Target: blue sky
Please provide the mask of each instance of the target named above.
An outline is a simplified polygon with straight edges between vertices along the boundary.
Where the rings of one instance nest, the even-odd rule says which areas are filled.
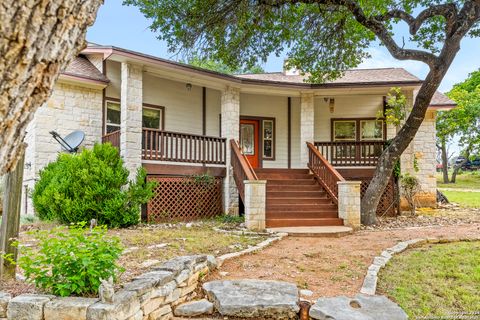
[[[105,4],[100,9],[95,23],[87,32],[87,41],[105,45],[112,45],[170,59],[174,58],[167,50],[165,44],[157,39],[155,35],[148,28],[149,22],[139,11],[136,7],[122,6],[122,0],[105,0]],[[441,85],[440,90],[444,92],[450,90],[452,85],[465,79],[469,73],[480,68],[480,39],[464,39],[460,51]],[[360,67],[367,68],[392,67],[403,67],[420,78],[424,78],[428,70],[426,66],[421,63],[412,61],[400,61],[393,59],[383,47],[375,46],[370,49],[372,58],[362,63]],[[267,71],[282,71],[283,57],[276,57],[272,56],[263,67]],[[405,31],[401,30],[400,36]]]

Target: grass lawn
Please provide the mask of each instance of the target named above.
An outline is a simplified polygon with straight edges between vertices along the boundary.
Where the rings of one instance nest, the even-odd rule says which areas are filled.
[[[480,189],[480,172],[467,172],[457,175],[455,184],[443,184],[443,177],[441,172],[437,172],[437,184],[438,188],[447,188],[470,189]],[[451,176],[451,170],[449,173],[449,179]]]
[[[457,191],[450,191],[444,190],[446,191],[441,191],[443,192],[450,202],[457,203],[461,206],[465,207],[480,208],[480,192],[473,192],[465,191],[467,192]]]
[[[408,314],[412,318],[431,316],[445,316],[457,312],[476,312],[476,316],[480,310],[480,241],[474,242],[461,242],[445,244],[434,244],[409,250],[394,257],[380,273],[378,286],[380,293],[385,294],[397,302]]]

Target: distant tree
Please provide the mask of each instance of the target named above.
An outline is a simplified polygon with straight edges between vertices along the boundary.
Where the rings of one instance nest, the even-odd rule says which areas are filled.
[[[260,66],[256,65],[248,68],[233,68],[217,60],[210,59],[206,58],[202,58],[196,55],[191,57],[190,57],[187,63],[193,66],[210,70],[226,74],[241,74],[243,73],[252,74],[265,73],[264,69]]]
[[[365,1],[343,0],[261,0],[255,1],[233,0],[124,0],[124,4],[137,6],[151,22],[151,30],[159,33],[159,38],[167,41],[170,50],[190,52],[218,60],[233,68],[244,65],[253,66],[260,61],[266,61],[271,53],[278,55],[287,50],[290,65],[310,73],[309,81],[318,83],[336,78],[345,70],[357,66],[368,54],[367,48],[377,39],[384,45],[393,57],[399,60],[413,60],[425,63],[429,68],[429,72],[416,97],[413,108],[403,126],[379,159],[373,178],[362,200],[362,223],[367,224],[376,223],[376,209],[398,159],[413,139],[422,123],[431,100],[460,48],[460,42],[465,36],[479,37],[480,0],[377,0]],[[394,33],[398,22],[406,23],[410,33],[408,45],[397,43]]]
[[[440,112],[437,121],[437,139],[439,140],[442,153],[443,172],[444,182],[448,182],[455,183],[458,172],[465,163],[469,160],[471,156],[480,152],[480,69],[470,74],[468,78],[464,81],[455,85],[447,94],[449,98],[456,102],[458,106],[452,110]],[[460,155],[464,157],[463,161],[454,165],[454,169],[450,181],[448,179],[448,158],[446,144],[456,135],[459,139],[459,145],[461,148]]]

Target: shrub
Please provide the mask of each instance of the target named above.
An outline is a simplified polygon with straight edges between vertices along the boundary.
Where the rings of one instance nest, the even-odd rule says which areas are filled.
[[[106,236],[106,227],[96,227],[91,230],[83,229],[85,224],[80,224],[69,227],[58,227],[51,230],[39,230],[30,232],[38,241],[38,248],[22,247],[22,253],[18,261],[18,266],[24,270],[27,281],[34,283],[36,287],[60,296],[97,294],[101,279],[116,278],[116,274],[123,271],[116,263],[122,251],[119,238]]]
[[[401,186],[403,194],[409,205],[411,212],[412,215],[415,215],[416,207],[415,198],[416,194],[420,191],[420,184],[419,180],[415,177],[408,174],[405,174],[405,175],[401,177]]]
[[[100,225],[107,225],[111,227],[125,227],[139,223],[140,205],[146,203],[153,194],[154,183],[145,183],[146,172],[143,168],[139,169],[135,182],[128,182],[129,173],[119,155],[117,149],[108,144],[97,144],[90,150],[86,149],[78,154],[60,154],[55,162],[51,163],[40,172],[40,179],[35,185],[32,194],[33,205],[41,220],[57,220],[63,223],[74,223],[96,219]]]

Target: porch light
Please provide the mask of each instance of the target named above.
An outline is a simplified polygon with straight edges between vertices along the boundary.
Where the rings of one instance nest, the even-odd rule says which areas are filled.
[[[335,100],[334,98],[330,98],[329,101],[329,105],[330,113],[334,113],[335,105]]]
[[[192,84],[191,83],[187,83],[186,86],[187,91],[191,91],[192,87]]]

